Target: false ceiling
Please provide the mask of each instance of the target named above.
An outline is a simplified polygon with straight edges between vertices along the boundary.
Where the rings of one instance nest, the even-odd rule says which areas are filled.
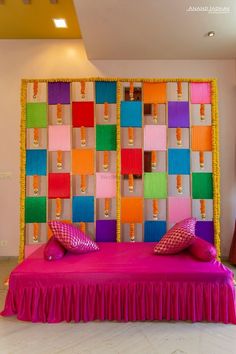
[[[236,57],[236,0],[231,0],[73,0],[79,21],[82,35],[87,54],[90,59],[231,59]],[[206,35],[210,31],[215,31],[215,37],[210,38]]]
[[[0,39],[44,39],[77,38],[81,38],[81,36],[77,18],[74,7],[73,0],[59,0],[55,1],[45,0],[0,0]],[[63,28],[57,29],[54,25],[52,18],[65,18],[67,22],[68,28]]]

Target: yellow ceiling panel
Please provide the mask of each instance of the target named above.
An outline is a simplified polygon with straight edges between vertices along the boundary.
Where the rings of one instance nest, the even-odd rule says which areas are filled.
[[[57,39],[62,38],[81,38],[80,30],[76,14],[72,0],[57,0],[57,4],[53,4],[48,0],[31,0],[30,4],[26,4],[21,0],[2,0],[0,3],[0,39],[48,39],[53,38]],[[55,28],[53,21],[53,18],[65,18],[68,28]]]

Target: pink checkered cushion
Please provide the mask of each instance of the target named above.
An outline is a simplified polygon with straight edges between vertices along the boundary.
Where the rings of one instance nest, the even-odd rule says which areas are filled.
[[[57,221],[53,221],[48,223],[55,237],[64,247],[64,248],[73,253],[81,254],[95,251],[99,250],[99,248],[96,243],[92,240],[76,227],[70,224],[65,223]]]
[[[180,222],[174,225],[163,237],[157,244],[154,249],[154,254],[175,254],[185,249],[191,245],[195,239],[195,232],[196,218],[191,217]]]

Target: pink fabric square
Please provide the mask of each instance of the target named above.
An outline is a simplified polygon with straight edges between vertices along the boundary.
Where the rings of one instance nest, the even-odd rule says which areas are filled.
[[[154,253],[159,254],[176,254],[180,252],[188,247],[193,243],[196,238],[195,233],[196,218],[191,217],[181,221],[173,226],[162,238],[157,244],[154,249]]]
[[[48,127],[48,150],[51,151],[59,151],[57,150],[66,151],[70,151],[71,149],[71,139],[70,126],[68,125],[52,125]]]
[[[57,241],[59,241],[64,248],[69,251],[73,253],[80,254],[91,252],[99,250],[99,248],[95,242],[83,233],[80,229],[76,227],[71,224],[69,224],[57,221],[53,221],[48,223]]]
[[[27,245],[26,243],[25,248],[25,259],[29,257],[32,254],[38,249],[43,246],[41,245],[43,244],[37,243],[39,244],[31,244]]]
[[[209,83],[202,83],[198,82],[200,83],[190,83],[190,87],[191,103],[200,104],[207,104],[211,103],[211,84]]]
[[[175,223],[187,218],[191,217],[191,198],[189,197],[169,197],[168,200],[168,208],[169,222]]]
[[[198,237],[196,237],[196,238],[193,243],[192,243],[188,249],[189,253],[194,257],[202,261],[210,261],[216,259],[217,254],[216,249],[212,244]]]
[[[96,197],[99,198],[112,198],[116,196],[116,174],[114,173],[96,173]]]
[[[155,150],[162,151],[166,150],[166,139],[167,129],[166,125],[146,125],[144,128],[144,150],[149,151]]]

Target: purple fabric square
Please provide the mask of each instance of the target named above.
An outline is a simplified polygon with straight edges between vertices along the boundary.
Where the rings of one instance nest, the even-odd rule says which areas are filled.
[[[214,245],[214,225],[212,221],[197,221],[196,226],[195,232],[198,237],[203,239]]]
[[[49,82],[48,85],[48,104],[70,104],[70,83],[68,82]]]
[[[169,102],[168,103],[168,127],[171,128],[178,128],[176,127],[184,128],[188,128],[189,126],[189,102],[181,102],[171,101]]]
[[[116,220],[97,220],[96,223],[96,242],[116,242]]]

